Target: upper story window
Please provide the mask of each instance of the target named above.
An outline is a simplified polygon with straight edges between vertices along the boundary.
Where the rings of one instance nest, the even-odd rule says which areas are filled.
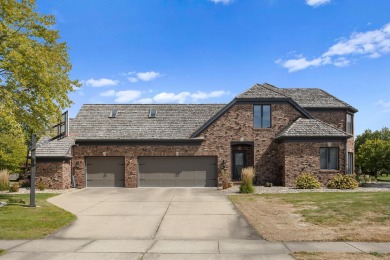
[[[346,132],[350,134],[353,134],[353,118],[352,114],[348,114],[347,112],[346,117]]]
[[[253,120],[254,124],[254,128],[270,128],[271,126],[271,106],[269,105],[254,105],[253,109],[253,113],[254,117]]]
[[[338,169],[339,149],[337,148],[331,148],[327,147],[329,148],[320,148],[320,169],[323,170],[336,170]]]

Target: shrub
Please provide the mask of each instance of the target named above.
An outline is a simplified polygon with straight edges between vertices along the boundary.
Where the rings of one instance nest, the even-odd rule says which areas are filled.
[[[45,183],[41,182],[40,182],[36,184],[36,188],[40,190],[41,191],[45,190],[47,187]]]
[[[253,181],[254,175],[254,171],[253,167],[249,167],[242,169],[242,181],[240,187],[240,192],[243,193],[252,193],[254,192]]]
[[[24,180],[20,180],[19,183],[20,187],[24,188],[28,188],[32,185],[30,185],[30,181],[27,179],[22,179]]]
[[[19,190],[19,184],[17,183],[15,183],[9,187],[9,192],[18,192]]]
[[[318,182],[318,178],[311,173],[307,172],[303,172],[297,177],[296,182],[296,188],[303,189],[317,189],[321,188],[321,185],[319,181]]]
[[[338,174],[331,180],[330,180],[327,186],[328,188],[333,189],[355,189],[358,187],[358,183],[353,175],[346,175]]]
[[[0,170],[0,191],[4,191],[9,189],[9,175],[7,170]]]

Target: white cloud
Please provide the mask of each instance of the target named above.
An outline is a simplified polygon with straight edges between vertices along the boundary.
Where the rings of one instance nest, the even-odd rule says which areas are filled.
[[[97,79],[92,78],[90,79],[85,81],[85,83],[87,86],[96,87],[113,86],[118,84],[119,82],[120,81],[105,78]]]
[[[379,100],[376,104],[376,105],[381,107],[383,109],[382,112],[389,113],[390,111],[390,102],[386,102],[382,100]]]
[[[223,91],[219,91],[205,92],[197,91],[199,92],[192,93],[191,96],[192,100],[195,102],[199,100],[201,100],[211,98],[219,97],[221,96],[230,94],[230,92]]]
[[[155,79],[161,76],[162,75],[158,72],[151,71],[147,72],[140,72],[136,74],[138,79],[144,81],[150,81]]]
[[[287,60],[287,61],[283,63],[283,67],[287,68],[289,72],[292,72],[300,70],[305,69],[312,66],[319,66],[323,64],[323,59],[321,58],[319,58],[311,60],[310,61],[305,58],[297,58],[299,59],[295,59]]]
[[[222,4],[226,5],[230,4],[234,2],[234,0],[209,0],[212,2],[216,4]]]
[[[192,94],[188,92],[182,92],[177,94],[171,93],[163,92],[158,94],[153,97],[153,100],[158,103],[178,103],[182,104],[185,103],[186,98],[190,96]]]
[[[139,80],[137,78],[133,77],[128,77],[128,81],[132,83],[135,83]]]
[[[333,63],[335,66],[339,67],[343,67],[347,66],[351,63],[350,60],[349,60],[344,57],[339,57],[341,58],[337,58]]]
[[[317,7],[322,5],[327,4],[331,2],[331,0],[306,0],[306,4],[313,7]]]
[[[136,103],[143,104],[151,104],[153,103],[153,99],[151,98],[142,98],[144,99],[137,100]]]
[[[202,100],[219,97],[230,94],[230,92],[226,91],[218,91],[206,92],[198,91],[193,93],[187,92],[181,92],[177,94],[164,92],[158,94],[153,97],[153,101],[156,103],[181,103],[179,104],[188,103],[194,103],[198,102]]]
[[[115,96],[115,90],[110,90],[100,93],[100,96],[109,97]]]
[[[120,103],[127,103],[135,100],[141,96],[141,91],[133,90],[125,90],[123,91],[119,91],[115,93],[115,95],[117,98],[116,97],[115,102]]]
[[[319,57],[309,60],[305,57],[301,56],[297,58],[284,61],[279,59],[275,62],[286,68],[291,72],[297,71],[311,67],[315,67],[330,64],[340,67],[347,66],[351,63],[347,57],[351,56],[356,57],[360,57],[377,58],[390,52],[390,23],[381,28],[381,29],[369,31],[361,33],[354,33],[347,39],[343,39],[329,48],[328,50]]]

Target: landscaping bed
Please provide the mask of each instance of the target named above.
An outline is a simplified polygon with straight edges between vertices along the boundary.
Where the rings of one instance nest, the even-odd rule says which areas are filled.
[[[304,193],[276,194],[229,195],[229,197],[249,222],[265,239],[273,241],[347,241],[390,242],[390,192],[306,192]]]
[[[58,195],[59,194],[53,194],[44,193],[40,194],[36,194],[36,208],[32,208],[28,207],[29,203],[29,194],[0,194],[0,201],[6,202],[7,206],[0,207],[0,239],[35,239],[44,238],[49,235],[72,222],[76,219],[76,216],[62,209],[55,206],[47,201],[48,198]]]

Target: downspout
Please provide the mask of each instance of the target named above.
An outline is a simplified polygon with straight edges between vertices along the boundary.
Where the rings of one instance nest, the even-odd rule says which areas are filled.
[[[72,158],[70,159],[71,167],[71,188],[75,188],[76,187],[75,184],[74,172],[73,157],[73,153],[74,155],[73,149],[74,145],[72,145],[71,150],[71,154]]]
[[[345,154],[344,163],[345,167],[344,170],[344,174],[347,175],[348,173],[347,165],[349,168],[348,161],[348,153],[347,144],[348,140],[346,137],[345,142]]]

